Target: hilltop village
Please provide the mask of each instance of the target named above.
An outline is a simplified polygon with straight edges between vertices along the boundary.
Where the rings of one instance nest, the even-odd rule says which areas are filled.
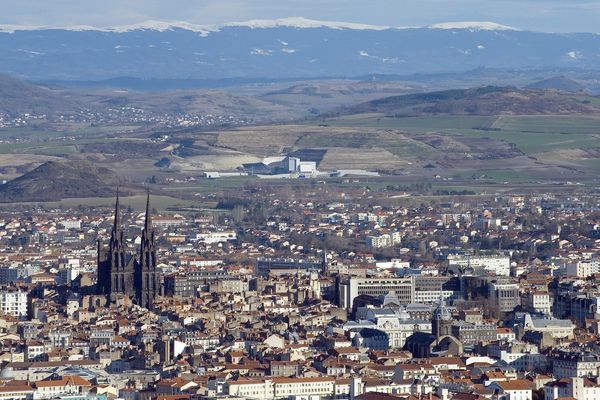
[[[119,205],[112,209],[41,209],[0,213],[0,399],[180,400],[191,399],[462,399],[550,400],[562,398],[600,399],[599,289],[600,271],[600,211],[595,194],[583,195],[511,195],[402,206],[375,206],[361,203],[263,195],[261,204],[229,204],[229,213],[156,212],[150,195],[145,212]]]

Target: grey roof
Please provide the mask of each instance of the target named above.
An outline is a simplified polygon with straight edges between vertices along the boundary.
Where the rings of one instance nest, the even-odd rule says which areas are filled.
[[[395,316],[396,314],[393,310],[386,308],[382,308],[384,309],[373,309],[369,310],[374,313],[372,314],[376,317],[385,316]]]
[[[431,305],[419,303],[410,303],[405,306],[405,307],[407,311],[422,311],[426,312],[429,311],[429,312],[433,311],[433,306]]]
[[[532,318],[532,323],[534,328],[550,328],[557,327],[564,328],[570,328],[574,326],[570,320],[558,319],[538,319]]]

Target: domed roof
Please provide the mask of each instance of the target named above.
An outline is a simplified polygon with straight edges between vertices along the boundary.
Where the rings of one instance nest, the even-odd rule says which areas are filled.
[[[450,310],[446,305],[444,298],[440,298],[440,301],[438,305],[433,312],[433,318],[437,320],[443,320],[447,321],[452,320],[452,314]]]
[[[0,371],[0,379],[3,380],[10,380],[14,379],[14,371],[12,367],[8,366],[7,366]]]

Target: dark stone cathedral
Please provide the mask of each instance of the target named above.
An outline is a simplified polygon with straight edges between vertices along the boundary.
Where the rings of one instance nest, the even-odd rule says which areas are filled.
[[[150,213],[150,198],[148,193],[144,227],[141,238],[139,258],[127,252],[125,240],[121,225],[119,198],[117,193],[114,222],[108,246],[104,246],[99,239],[98,244],[98,271],[97,294],[105,295],[109,301],[113,302],[120,297],[132,298],[136,304],[145,308],[152,309],[156,297],[160,292],[159,276],[156,269],[157,263],[156,255],[155,236]]]

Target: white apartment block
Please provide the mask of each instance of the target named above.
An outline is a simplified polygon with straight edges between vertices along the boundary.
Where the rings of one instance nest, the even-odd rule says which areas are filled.
[[[473,270],[482,272],[486,274],[494,274],[500,276],[510,276],[510,256],[498,256],[494,255],[486,256],[460,255],[449,255],[448,258],[449,266],[458,266],[462,268],[472,268]]]
[[[401,243],[401,236],[400,232],[395,232],[391,233],[385,233],[380,235],[370,236],[367,237],[366,242],[367,246],[374,248],[382,248],[391,247],[397,244]]]
[[[539,313],[547,315],[551,315],[552,306],[549,293],[541,291],[531,291],[522,295],[521,304],[524,309],[531,312]]]
[[[65,220],[61,221],[61,225],[66,229],[81,229],[81,220],[73,219],[69,219],[71,220]]]
[[[339,286],[339,303],[342,308],[351,308],[353,303],[354,299],[360,295],[368,295],[376,297],[394,292],[401,304],[415,303],[415,292],[412,278],[384,277],[371,277],[367,278],[355,277],[351,277]]]
[[[232,240],[237,240],[237,235],[235,231],[217,231],[219,232],[198,233],[195,239],[203,243],[210,244],[226,242]]]
[[[5,314],[11,315],[17,317],[23,317],[27,316],[27,298],[28,294],[24,291],[15,289],[2,289],[0,292],[0,311]]]
[[[335,395],[335,378],[331,377],[326,377],[304,378],[299,377],[297,378],[248,379],[227,382],[226,387],[226,393],[230,396],[237,396],[245,398],[260,399],[272,399],[289,398],[293,396],[318,396],[323,398]]]
[[[578,261],[567,263],[565,270],[567,276],[573,277],[586,278],[596,274],[600,273],[600,260],[587,260],[583,261]]]

